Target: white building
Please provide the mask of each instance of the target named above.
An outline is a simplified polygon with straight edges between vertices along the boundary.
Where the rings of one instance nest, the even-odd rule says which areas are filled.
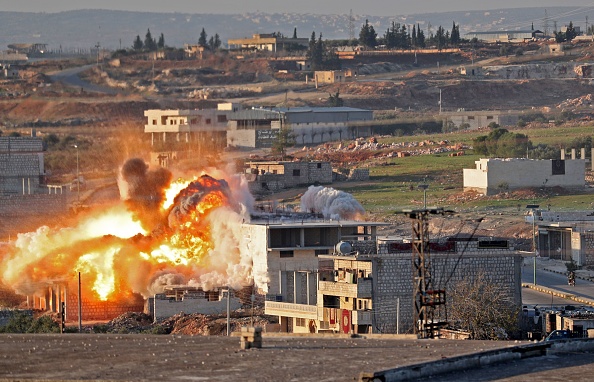
[[[491,195],[500,192],[514,189],[535,187],[536,188],[557,186],[570,189],[583,189],[585,185],[585,159],[561,160],[536,160],[517,158],[483,158],[475,162],[476,169],[463,169],[463,182],[465,191],[473,190],[487,195]]]
[[[369,110],[346,107],[297,107],[293,108],[257,108],[237,112],[229,116],[229,129],[227,133],[227,145],[233,147],[250,148],[271,147],[281,128],[288,128],[294,136],[296,144],[313,144],[368,136],[372,134],[371,122],[373,118],[373,112]]]

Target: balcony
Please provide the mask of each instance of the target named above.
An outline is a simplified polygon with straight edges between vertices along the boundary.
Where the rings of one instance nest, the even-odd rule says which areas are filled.
[[[316,305],[297,304],[284,302],[265,301],[265,314],[277,316],[294,317],[298,318],[311,319],[318,319],[318,309]]]
[[[373,312],[369,310],[364,310],[366,311],[360,310],[362,311],[352,311],[352,323],[355,325],[372,325],[372,322]]]
[[[341,282],[321,281],[319,283],[319,291],[324,294],[327,295],[356,298],[372,298],[372,279],[358,278],[357,284],[345,283]]]

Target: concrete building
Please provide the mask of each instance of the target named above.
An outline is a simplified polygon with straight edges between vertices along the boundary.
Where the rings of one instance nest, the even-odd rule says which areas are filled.
[[[590,211],[551,211],[547,209],[536,209],[526,214],[525,219],[527,223],[532,224],[534,218],[536,246],[540,256],[558,260],[569,261],[573,260],[578,266],[590,266],[594,265],[594,214]]]
[[[331,141],[371,136],[372,130],[370,125],[373,118],[373,111],[347,107],[297,107],[295,108],[256,108],[249,110],[238,111],[229,116],[229,128],[227,134],[227,145],[231,147],[246,148],[254,148],[271,147],[278,134],[279,128],[289,128],[295,137],[296,144],[316,144]]]
[[[347,77],[345,72],[341,70],[331,70],[327,71],[314,71],[314,78],[317,84],[327,84],[340,83],[345,82]]]
[[[475,191],[488,195],[492,195],[502,191],[524,188],[535,187],[539,188],[557,186],[570,189],[583,189],[585,185],[585,159],[563,160],[534,160],[519,158],[483,158],[475,162],[476,169],[463,169],[464,191]]]
[[[496,123],[500,126],[516,126],[520,116],[516,113],[496,111],[467,111],[461,110],[456,112],[442,113],[448,121],[450,121],[458,128],[464,125],[468,125],[467,129],[472,130],[486,127],[492,123]]]
[[[482,42],[496,43],[502,42],[509,43],[516,43],[529,41],[538,38],[542,38],[544,35],[540,30],[516,30],[514,31],[495,31],[469,32],[465,35],[467,39],[471,40],[475,38]]]
[[[317,271],[302,273],[295,271],[288,273],[286,288],[283,283],[283,271],[279,272],[279,286],[271,287],[265,306],[265,313],[280,316],[281,330],[289,332],[393,333],[406,333],[413,330],[413,284],[411,254],[411,243],[400,240],[380,240],[376,236],[375,240],[345,240],[337,245],[329,255],[320,255]],[[513,304],[521,306],[521,256],[503,240],[478,239],[474,241],[457,241],[453,240],[435,241],[430,244],[434,287],[446,290],[458,281],[465,280],[481,272],[486,273],[491,280],[499,285]]]
[[[278,36],[273,33],[271,34],[254,34],[252,38],[230,39],[228,41],[229,50],[253,50],[277,52],[278,51],[290,49],[307,49],[309,42],[309,38],[287,38]]]
[[[54,216],[67,211],[66,187],[60,186],[46,186],[45,181],[43,143],[41,138],[33,137],[0,137],[0,217],[0,238],[15,234],[21,230],[33,228],[48,215]]]
[[[164,292],[146,300],[145,313],[154,317],[155,321],[165,319],[180,313],[191,314],[198,313],[207,315],[220,314],[227,312],[227,300],[225,291],[221,288],[211,291],[205,291],[200,288],[183,285],[177,286],[166,286]],[[239,298],[232,296],[229,301],[229,308],[231,312],[241,308],[242,304]]]
[[[323,162],[315,161],[311,162],[275,161],[270,162],[247,162],[246,176],[249,183],[249,188],[251,192],[256,194],[264,192],[278,191],[287,188],[295,187],[301,185],[324,184],[328,184],[332,183],[332,167],[330,162]]]
[[[227,138],[227,129],[228,115],[240,109],[240,105],[231,103],[218,104],[217,109],[191,110],[147,110],[143,113],[147,120],[145,126],[144,132],[150,134],[153,151],[151,163],[162,166],[167,167],[170,161],[185,156],[190,149],[200,152],[200,148],[215,149],[221,149],[225,147]]]

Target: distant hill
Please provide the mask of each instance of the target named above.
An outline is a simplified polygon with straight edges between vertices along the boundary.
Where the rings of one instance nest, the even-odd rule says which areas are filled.
[[[291,37],[296,26],[299,37],[310,37],[312,32],[321,33],[325,39],[346,39],[349,35],[349,14],[333,15],[299,14],[289,13],[281,14],[251,13],[231,15],[209,14],[154,13],[101,10],[79,10],[55,13],[36,13],[0,12],[0,50],[6,49],[7,45],[13,43],[46,43],[50,50],[88,49],[99,43],[103,48],[114,49],[129,47],[138,34],[143,40],[148,28],[156,39],[163,32],[166,45],[180,47],[185,43],[196,43],[203,27],[209,36],[218,33],[225,46],[228,39],[246,37],[256,33],[280,32]],[[376,16],[354,15],[354,36],[358,36],[361,27],[367,18],[374,27],[379,37],[383,35],[393,21],[408,25],[419,24],[426,34],[429,26],[435,31],[439,25],[450,31],[453,21],[459,26],[462,35],[470,31],[530,29],[533,23],[535,29],[544,29],[545,8],[521,8],[480,11],[417,14],[402,16]],[[547,7],[549,31],[553,30],[555,23],[559,28],[571,21],[584,30],[586,14],[563,17],[558,16],[573,11],[576,7]]]

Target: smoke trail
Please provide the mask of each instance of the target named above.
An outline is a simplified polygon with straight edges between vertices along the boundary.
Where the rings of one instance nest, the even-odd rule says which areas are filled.
[[[353,219],[357,219],[361,217],[366,213],[362,206],[351,194],[331,188],[320,186],[310,186],[301,198],[300,208],[302,212],[307,212],[322,213],[327,218]]]

